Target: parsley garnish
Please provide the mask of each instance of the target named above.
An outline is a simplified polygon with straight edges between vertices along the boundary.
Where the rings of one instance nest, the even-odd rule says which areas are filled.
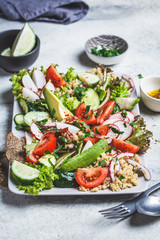
[[[124,119],[126,118],[127,114],[126,110],[122,110],[121,115]]]
[[[90,105],[87,105],[86,108],[85,113],[87,114],[88,113],[90,109]]]
[[[110,128],[113,132],[114,133],[121,134],[125,133],[123,131],[119,131],[119,130],[111,126],[109,126],[109,130]]]
[[[52,153],[48,150],[47,149],[44,153],[44,155],[50,154]]]
[[[137,75],[139,79],[143,78],[142,74],[139,74]]]
[[[98,163],[99,165],[100,166],[106,164],[106,162],[107,161],[103,160]]]
[[[129,121],[129,124],[132,126],[136,125],[135,124],[135,122]]]
[[[101,134],[98,130],[96,126],[95,128],[95,132],[98,134]]]
[[[110,57],[117,56],[123,53],[123,50],[115,48],[107,49],[103,46],[105,45],[101,45],[101,49],[98,50],[98,47],[92,48],[91,51],[94,55],[105,57]],[[109,46],[108,44],[107,47]]]
[[[126,123],[124,122],[123,124],[125,128],[127,127]]]
[[[106,152],[111,153],[112,150],[115,150],[115,146],[112,146],[111,148],[106,151]]]
[[[120,180],[125,179],[125,178],[122,174],[119,178]]]
[[[36,123],[37,123],[41,126],[45,125],[45,124],[48,120],[49,119],[44,119],[40,121],[36,121]]]

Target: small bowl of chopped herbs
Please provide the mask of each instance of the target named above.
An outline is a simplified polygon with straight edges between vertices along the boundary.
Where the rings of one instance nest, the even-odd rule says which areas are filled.
[[[121,62],[125,56],[128,48],[128,43],[123,39],[117,36],[111,35],[102,35],[95,37],[91,38],[86,42],[85,46],[85,50],[88,57],[94,62],[99,63],[97,64],[112,65],[117,64]]]

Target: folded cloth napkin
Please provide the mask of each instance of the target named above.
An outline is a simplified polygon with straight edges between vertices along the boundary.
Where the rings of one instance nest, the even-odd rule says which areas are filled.
[[[44,21],[63,24],[69,24],[73,22],[77,21],[84,17],[87,13],[89,8],[87,4],[80,0],[0,0],[0,15],[9,19],[9,20],[30,21]]]

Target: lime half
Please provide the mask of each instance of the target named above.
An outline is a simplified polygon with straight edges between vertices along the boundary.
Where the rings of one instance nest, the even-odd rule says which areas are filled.
[[[9,48],[5,48],[7,49],[4,49],[1,53],[2,56],[11,56],[11,49]]]
[[[28,166],[15,160],[14,160],[11,167],[11,172],[13,176],[17,181],[18,179],[18,182],[22,183],[26,183],[26,184],[31,182],[40,175],[40,171],[31,167]]]
[[[13,44],[12,49],[12,55],[15,56],[20,56],[24,55],[28,53],[34,48],[36,41],[36,37],[34,32],[28,23],[26,23],[23,28],[18,34]]]

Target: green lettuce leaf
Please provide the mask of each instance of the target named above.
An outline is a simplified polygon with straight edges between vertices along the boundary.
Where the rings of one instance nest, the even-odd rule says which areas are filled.
[[[146,129],[146,125],[143,118],[139,115],[135,117],[135,122],[133,122],[133,132],[131,136],[125,141],[133,144],[134,144],[140,147],[139,153],[143,153],[146,152],[150,145],[150,139],[152,136],[153,135],[152,132]]]
[[[26,186],[22,184],[20,184],[16,187],[20,190],[24,190],[27,193],[31,195],[38,195],[39,193],[39,191],[41,191],[45,189],[50,189],[54,187],[53,183],[54,181],[54,180],[58,179],[58,175],[53,172],[53,167],[48,167],[44,165],[43,166],[30,163],[28,163],[26,164],[37,169],[41,172],[41,173],[38,178],[36,178],[32,184]]]

